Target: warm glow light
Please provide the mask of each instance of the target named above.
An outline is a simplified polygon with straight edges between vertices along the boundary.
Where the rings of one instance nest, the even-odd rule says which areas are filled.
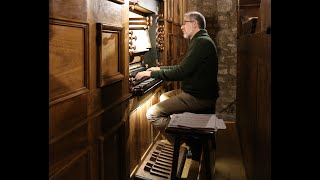
[[[137,110],[140,110],[138,109],[146,104],[150,103],[150,100],[151,102],[155,95],[154,93],[146,102],[142,104],[137,107]]]

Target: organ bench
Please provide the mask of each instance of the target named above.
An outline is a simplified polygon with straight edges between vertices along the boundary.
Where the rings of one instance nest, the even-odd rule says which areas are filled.
[[[167,127],[165,130],[166,133],[170,134],[175,136],[173,159],[171,173],[171,180],[173,180],[177,179],[176,173],[177,171],[178,164],[179,150],[182,143],[191,139],[195,139],[198,140],[201,145],[202,153],[202,160],[204,163],[205,169],[205,176],[207,180],[211,180],[214,174],[215,162],[215,154],[216,144],[215,135],[216,135],[214,130],[209,130],[189,129],[173,127]],[[213,162],[210,162],[211,158],[213,158]]]

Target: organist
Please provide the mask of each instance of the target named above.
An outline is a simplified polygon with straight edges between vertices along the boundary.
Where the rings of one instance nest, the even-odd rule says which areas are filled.
[[[170,120],[170,115],[175,113],[190,112],[196,113],[205,111],[209,109],[214,111],[216,101],[219,96],[219,85],[217,80],[218,66],[218,56],[216,46],[215,44],[206,31],[206,22],[204,17],[201,13],[194,11],[188,12],[184,15],[184,22],[181,28],[184,38],[189,39],[189,47],[186,55],[180,64],[171,66],[152,67],[140,72],[135,75],[135,79],[148,78],[154,78],[169,81],[181,81],[181,89],[173,90],[162,94],[160,98],[160,102],[154,105],[149,108],[146,115],[148,120],[165,136],[170,143],[173,143],[174,139],[164,132]]]

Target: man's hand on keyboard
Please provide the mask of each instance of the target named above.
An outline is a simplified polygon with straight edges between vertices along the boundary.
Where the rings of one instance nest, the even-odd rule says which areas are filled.
[[[151,71],[140,71],[142,72],[137,73],[135,77],[137,80],[142,78],[145,77],[150,77],[151,75]]]

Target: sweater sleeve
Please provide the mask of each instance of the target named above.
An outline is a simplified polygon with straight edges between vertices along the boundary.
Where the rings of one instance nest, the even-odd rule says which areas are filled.
[[[176,67],[176,65],[172,65],[174,66],[160,66],[160,70],[165,69],[172,69]]]
[[[207,49],[204,47],[206,43],[202,43],[199,39],[193,43],[191,45],[187,53],[182,62],[178,65],[173,66],[169,66],[169,68],[162,68],[161,67],[159,71],[152,71],[151,73],[151,77],[156,78],[162,79],[163,80],[174,81],[178,81],[182,80],[186,77],[190,76],[195,70],[200,63],[201,56],[204,54],[203,49]]]

